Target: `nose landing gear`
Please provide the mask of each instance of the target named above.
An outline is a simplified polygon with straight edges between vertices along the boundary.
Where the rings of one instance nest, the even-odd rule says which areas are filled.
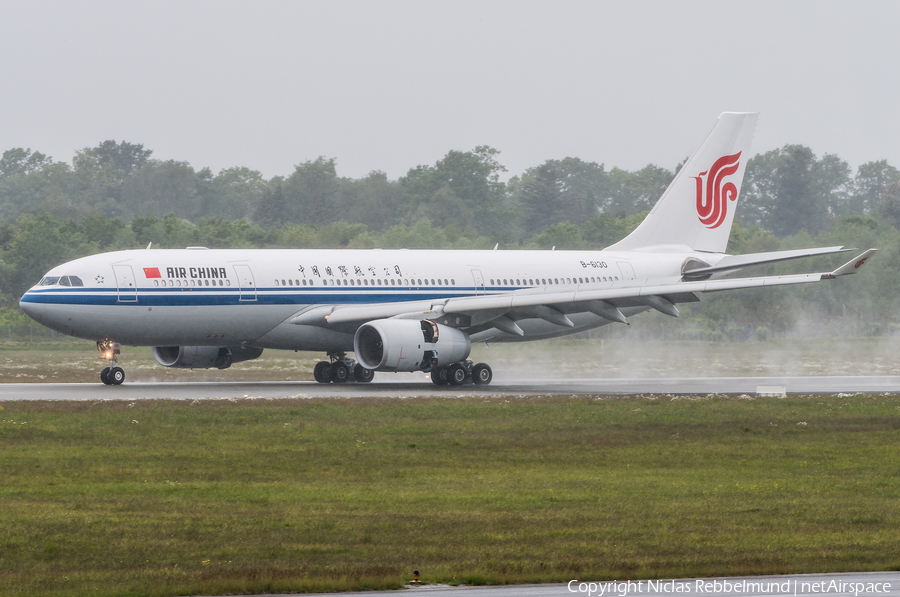
[[[117,365],[117,357],[120,353],[120,344],[106,340],[97,342],[98,349],[102,358],[108,361],[109,365],[102,370],[99,377],[104,385],[121,385],[125,379],[125,373],[123,369]]]

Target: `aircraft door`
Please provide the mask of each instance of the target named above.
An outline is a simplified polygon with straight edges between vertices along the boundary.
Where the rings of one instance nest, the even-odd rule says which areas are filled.
[[[117,287],[118,293],[117,301],[120,303],[137,302],[137,292],[135,280],[131,265],[119,264],[112,266]]]
[[[233,266],[237,276],[240,294],[239,301],[244,302],[253,301],[257,301],[257,292],[253,275],[249,265],[243,264],[236,264]]]
[[[632,266],[629,262],[620,261],[618,264],[622,277],[623,281],[631,281],[635,280],[635,274],[634,270]]]
[[[475,285],[476,294],[481,295],[485,294],[485,290],[484,279],[482,274],[480,270],[476,269],[471,269]]]

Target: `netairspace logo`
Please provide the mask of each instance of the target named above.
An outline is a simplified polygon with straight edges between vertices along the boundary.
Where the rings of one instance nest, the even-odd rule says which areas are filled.
[[[878,582],[846,582],[838,580],[823,581],[787,580],[781,582],[744,580],[732,581],[722,580],[697,579],[688,581],[665,580],[589,582],[581,582],[573,579],[567,585],[569,592],[591,597],[628,597],[643,594],[649,595],[664,594],[694,593],[716,595],[742,594],[763,595],[789,595],[830,594],[859,596],[884,594],[891,592],[891,584]]]

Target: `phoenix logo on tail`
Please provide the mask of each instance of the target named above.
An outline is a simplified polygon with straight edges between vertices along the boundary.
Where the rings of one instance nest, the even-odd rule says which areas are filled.
[[[738,192],[736,185],[732,182],[724,182],[724,178],[733,174],[738,170],[741,151],[736,154],[719,158],[707,172],[702,172],[699,176],[693,177],[696,181],[696,205],[699,219],[707,228],[712,229],[719,227],[725,221],[727,210],[727,200],[736,201]],[[705,198],[703,190],[703,176],[707,176]]]

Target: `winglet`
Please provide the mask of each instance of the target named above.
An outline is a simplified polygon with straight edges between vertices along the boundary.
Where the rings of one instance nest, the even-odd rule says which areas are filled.
[[[824,274],[822,279],[832,279],[840,276],[853,274],[857,273],[860,269],[877,250],[878,249],[869,249],[857,257],[846,263],[829,274]]]

